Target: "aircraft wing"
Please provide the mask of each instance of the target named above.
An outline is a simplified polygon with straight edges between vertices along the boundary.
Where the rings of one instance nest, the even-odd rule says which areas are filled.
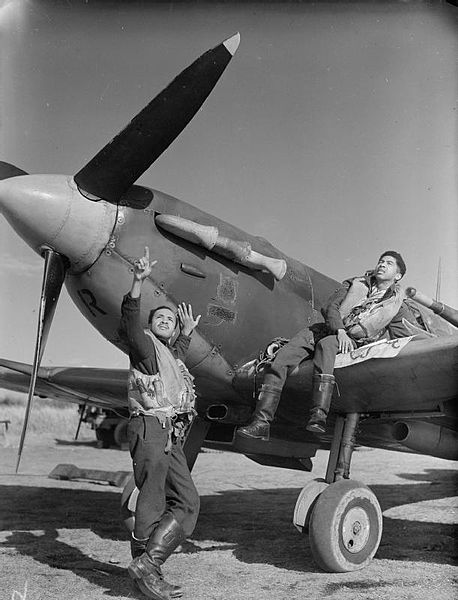
[[[412,411],[429,410],[441,403],[456,399],[458,395],[458,334],[441,337],[430,337],[426,339],[418,339],[414,336],[397,340],[384,341],[365,346],[345,355],[338,355],[334,372],[337,384],[333,402],[334,409],[344,412]],[[305,360],[288,375],[281,404],[291,398],[293,409],[297,419],[297,401],[300,396],[305,409],[311,389],[313,366],[312,360]],[[263,375],[256,373],[256,361],[251,361],[238,369],[234,386],[240,391],[252,393],[254,379],[260,383]]]
[[[387,342],[385,355],[380,349],[384,344],[377,343],[360,349],[351,355],[346,355],[342,365],[335,369],[338,391],[333,403],[335,410],[346,412],[383,412],[430,411],[445,403],[449,404],[458,397],[458,335],[451,335],[442,337],[425,339],[406,338],[399,345],[397,340]],[[84,367],[39,367],[36,394],[76,403],[86,402],[102,408],[125,408],[128,370]],[[306,397],[310,393],[313,365],[311,360],[306,360],[288,376],[282,408],[287,408],[289,397],[294,405],[292,409],[297,419],[297,396]],[[14,391],[27,392],[31,373],[31,365],[0,358],[0,387]],[[235,388],[241,391],[248,390],[252,396],[254,374],[252,362],[238,369]]]
[[[458,335],[451,335],[442,337],[423,339],[408,338],[373,344],[357,350],[351,355],[344,355],[335,370],[337,385],[332,407],[334,413],[358,412],[369,417],[365,419],[359,442],[365,445],[406,451],[406,447],[393,438],[391,426],[400,419],[406,418],[417,421],[425,421],[453,431],[457,430],[458,415],[456,404],[458,393]],[[85,403],[105,409],[125,409],[128,370],[78,367],[39,367],[36,394],[79,404]],[[329,432],[318,441],[313,435],[295,440],[293,429],[305,424],[310,406],[313,365],[312,360],[306,360],[288,376],[274,428],[274,437],[280,437],[280,447],[271,450],[271,455],[290,453],[288,441],[306,442],[307,448],[300,447],[300,457],[313,455],[318,446],[328,447],[331,440],[333,418],[331,414]],[[27,393],[32,366],[0,358],[0,387]],[[244,415],[247,419],[251,411],[247,397],[252,398],[254,386],[262,383],[262,374],[256,373],[253,361],[238,369],[234,382],[234,391],[245,397]],[[239,424],[233,406],[226,419],[213,419],[229,426]],[[201,410],[205,413],[205,392],[201,399]],[[232,446],[232,434],[223,447]],[[211,394],[212,402],[218,401]],[[218,434],[215,443],[220,439]]]
[[[38,371],[35,395],[57,399],[78,404],[85,403],[106,409],[126,408],[128,371],[119,369],[92,368],[82,367],[57,367],[53,368],[41,367]],[[32,366],[22,363],[4,359],[0,359],[0,387],[10,390],[27,393],[29,388]]]
[[[358,437],[363,445],[403,450],[392,435],[392,425],[400,420],[419,421],[437,425],[453,432],[457,432],[458,416],[457,401],[458,395],[458,335],[422,339],[414,337],[377,343],[363,347],[348,355],[339,356],[335,368],[336,386],[331,409],[334,414],[358,412],[364,416],[364,435]],[[313,368],[313,360],[305,360],[295,369],[288,376],[277,415],[277,422],[289,426],[304,426],[310,409]],[[240,392],[252,393],[254,383],[262,383],[262,373],[256,374],[255,360],[240,368],[237,374],[235,386]],[[321,442],[330,441],[333,427],[329,427],[329,435],[321,437]],[[331,414],[330,425],[335,420]],[[384,344],[388,352],[382,352]]]
[[[403,347],[395,358],[369,360],[351,367],[336,370],[336,377],[343,389],[346,404],[354,404],[360,409],[374,411],[412,411],[429,410],[442,403],[456,400],[458,393],[458,336],[452,336],[424,339],[412,339]],[[396,344],[399,340],[394,340],[390,343]]]

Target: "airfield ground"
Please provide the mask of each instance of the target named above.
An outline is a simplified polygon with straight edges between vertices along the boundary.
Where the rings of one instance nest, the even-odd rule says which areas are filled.
[[[165,572],[169,579],[183,583],[186,600],[300,600],[304,599],[449,600],[457,596],[456,536],[457,510],[457,463],[433,458],[361,448],[354,455],[351,477],[367,482],[378,496],[384,513],[384,532],[380,548],[371,565],[363,571],[341,574],[323,573],[314,565],[306,536],[302,536],[291,524],[292,511],[301,486],[315,476],[323,476],[327,453],[319,453],[314,460],[315,474],[259,466],[242,456],[216,452],[204,452],[199,457],[193,474],[202,499],[201,515],[195,533],[167,562]],[[18,438],[7,439],[0,448],[0,569],[1,573],[0,598],[12,600],[138,598],[143,596],[134,591],[126,572],[129,556],[129,543],[119,517],[120,489],[99,483],[83,481],[57,481],[46,477],[58,463],[68,463],[93,469],[129,470],[129,453],[114,449],[98,449],[90,434],[77,442],[32,433],[27,440],[19,475],[14,475]]]

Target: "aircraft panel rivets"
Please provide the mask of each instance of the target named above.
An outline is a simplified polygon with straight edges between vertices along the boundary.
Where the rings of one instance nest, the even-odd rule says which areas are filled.
[[[105,253],[108,257],[109,256],[112,254],[111,250],[107,249]]]
[[[123,214],[119,213],[121,214],[118,214],[117,220],[118,224],[123,224],[125,222],[125,218]]]

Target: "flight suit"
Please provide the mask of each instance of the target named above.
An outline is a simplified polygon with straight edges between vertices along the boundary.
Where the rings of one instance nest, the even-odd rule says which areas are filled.
[[[165,514],[171,515],[181,526],[185,536],[189,536],[194,529],[197,519],[200,505],[199,496],[191,477],[182,446],[182,439],[173,439],[170,449],[166,451],[170,441],[169,424],[162,424],[156,417],[137,410],[131,416],[128,427],[129,446],[133,464],[135,482],[139,492],[136,508],[134,537],[138,540],[148,539]],[[140,322],[140,298],[131,298],[128,293],[124,298],[121,309],[122,316],[121,329],[127,339],[131,364],[137,370],[152,376],[158,372],[158,365],[154,346],[150,338],[146,335]],[[180,334],[173,347],[169,348],[177,358],[184,359],[191,337]]]
[[[284,346],[277,353],[272,363],[267,366],[264,372],[264,383],[270,385],[282,388],[286,380],[289,371],[297,366],[308,357],[313,357],[314,366],[317,373],[322,374],[333,374],[335,360],[338,350],[337,329],[345,329],[339,310],[340,306],[347,294],[351,280],[346,280],[331,298],[327,306],[323,311],[325,322],[316,324],[301,330]],[[416,319],[407,304],[403,302],[398,312],[389,324],[386,330],[390,339],[405,337],[411,334],[404,322],[407,321],[418,326]],[[387,290],[386,295],[391,291]]]

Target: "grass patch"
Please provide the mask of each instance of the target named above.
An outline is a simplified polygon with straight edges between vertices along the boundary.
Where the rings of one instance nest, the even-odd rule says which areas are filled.
[[[27,402],[27,394],[20,392],[16,392],[0,388],[0,406],[26,406]],[[69,407],[69,403],[51,398],[41,398],[37,396],[34,396],[34,405],[39,402],[41,406],[50,406],[56,408],[56,409]],[[73,406],[77,406],[74,403]]]
[[[79,416],[76,404],[71,404],[52,399],[43,399],[36,396],[33,401],[31,413],[29,418],[28,429],[29,433],[66,439],[73,439],[78,424]],[[27,395],[22,393],[0,390],[0,420],[9,420],[8,435],[12,437],[20,436],[24,419],[27,400]],[[81,434],[85,433],[85,428],[83,423]]]

